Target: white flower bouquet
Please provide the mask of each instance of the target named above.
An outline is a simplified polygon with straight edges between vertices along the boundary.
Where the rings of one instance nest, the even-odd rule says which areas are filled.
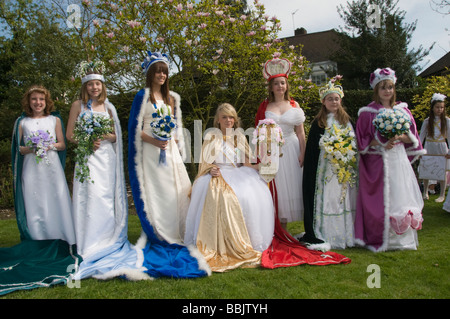
[[[101,115],[93,114],[92,112],[86,111],[79,116],[76,122],[74,130],[74,138],[77,142],[77,146],[75,150],[75,160],[77,164],[75,172],[75,177],[82,183],[86,180],[90,180],[94,182],[90,177],[90,170],[87,164],[89,156],[94,153],[94,141],[102,138],[106,135],[110,134],[114,132],[114,121],[110,118]]]
[[[47,157],[47,152],[50,146],[54,144],[56,141],[54,137],[50,135],[48,131],[41,130],[37,130],[32,132],[30,136],[25,136],[24,141],[26,146],[34,149],[36,156],[36,163],[40,163],[43,159],[46,164],[49,164],[48,155]]]
[[[395,136],[404,134],[410,131],[411,121],[408,115],[400,110],[388,109],[382,109],[373,120],[373,124],[378,132],[385,138],[389,139]]]

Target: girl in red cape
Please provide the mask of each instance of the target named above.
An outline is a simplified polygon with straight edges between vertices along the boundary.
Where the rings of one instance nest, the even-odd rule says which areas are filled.
[[[275,225],[274,236],[271,245],[263,252],[261,260],[261,267],[273,269],[275,268],[295,266],[303,264],[315,265],[346,264],[352,261],[343,255],[328,251],[326,252],[311,250],[302,245],[286,230],[282,227],[278,216],[279,210],[279,197],[277,191],[276,181],[272,180],[269,185],[275,208]],[[291,63],[288,60],[275,58],[266,62],[263,71],[264,77],[269,81],[269,92],[272,88],[273,80],[278,78],[287,82],[289,72]],[[266,113],[269,100],[267,99],[261,103],[256,115],[255,126],[262,120],[266,118]],[[294,109],[299,108],[297,103],[289,97],[288,92],[284,97]],[[305,150],[304,143],[301,152]],[[302,162],[300,157],[299,159],[300,166]],[[299,181],[301,184],[301,175]]]

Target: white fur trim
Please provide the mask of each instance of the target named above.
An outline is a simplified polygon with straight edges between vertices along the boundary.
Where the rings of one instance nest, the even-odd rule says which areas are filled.
[[[361,107],[358,112],[358,116],[363,112],[377,113],[380,111],[372,107],[368,106],[363,106],[365,107]]]
[[[325,243],[311,244],[307,244],[306,247],[311,250],[316,250],[324,252],[331,250],[331,245],[327,242],[323,242]]]
[[[191,256],[197,259],[199,265],[199,269],[203,270],[209,275],[207,276],[211,276],[212,272],[210,267],[208,263],[206,261],[204,257],[200,252],[195,245],[188,245],[187,247],[189,251]]]

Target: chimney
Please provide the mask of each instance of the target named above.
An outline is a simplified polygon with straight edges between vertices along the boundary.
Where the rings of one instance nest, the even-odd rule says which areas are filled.
[[[295,30],[295,36],[302,35],[303,35],[307,34],[307,30],[306,29],[302,27],[303,28],[299,28]]]

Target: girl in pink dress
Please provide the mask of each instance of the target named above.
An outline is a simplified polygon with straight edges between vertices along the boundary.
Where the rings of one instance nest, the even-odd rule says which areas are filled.
[[[412,162],[425,152],[420,141],[414,119],[406,103],[395,103],[395,72],[388,68],[378,69],[371,75],[370,84],[374,91],[374,101],[367,106],[360,109],[356,129],[357,142],[360,153],[359,168],[359,190],[357,202],[355,221],[355,243],[364,246],[373,251],[383,251],[397,249],[417,249],[418,242],[416,229],[421,229],[423,201],[421,192],[411,165]],[[388,139],[380,134],[373,122],[377,115],[387,109],[401,112],[409,118],[411,124],[408,132]]]

